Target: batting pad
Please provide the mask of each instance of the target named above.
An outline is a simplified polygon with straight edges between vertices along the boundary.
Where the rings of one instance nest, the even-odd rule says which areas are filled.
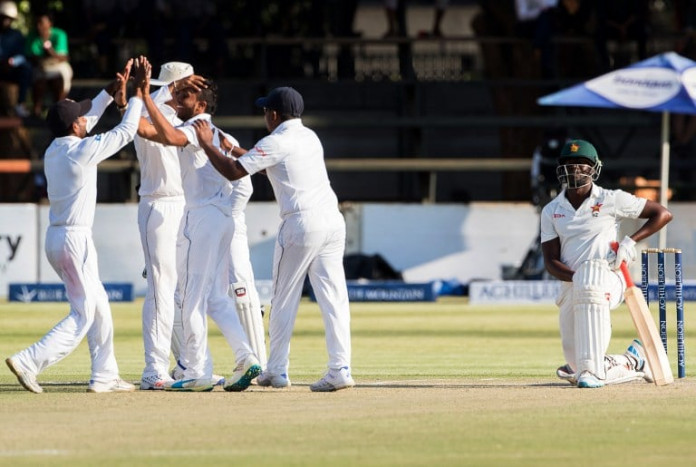
[[[265,333],[260,303],[252,304],[246,282],[237,282],[232,284],[230,294],[235,300],[236,308],[240,321],[247,335],[250,345],[262,368],[266,368],[267,358],[265,340]]]
[[[609,294],[606,289],[610,271],[606,260],[591,260],[582,263],[573,276],[573,304],[575,327],[576,362],[575,368],[578,374],[584,371],[590,372],[600,379],[606,379],[604,359],[611,335]]]

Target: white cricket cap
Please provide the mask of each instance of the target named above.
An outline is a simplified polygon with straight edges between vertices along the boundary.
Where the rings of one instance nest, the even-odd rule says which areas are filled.
[[[187,63],[181,62],[169,62],[161,65],[160,73],[157,79],[150,79],[150,85],[161,86],[168,85],[177,80],[190,76],[194,74],[193,66]]]
[[[4,16],[13,19],[17,19],[18,14],[18,10],[16,4],[11,1],[4,1],[0,3],[0,16]]]

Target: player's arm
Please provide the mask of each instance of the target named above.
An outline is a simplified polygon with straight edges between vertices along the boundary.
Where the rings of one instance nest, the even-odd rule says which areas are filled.
[[[673,217],[672,213],[659,203],[648,199],[647,201],[639,217],[639,218],[647,220],[637,231],[629,236],[636,242],[643,240],[658,231],[671,221]]]
[[[142,93],[144,104],[152,122],[152,128],[148,129],[141,119],[138,125],[138,132],[139,136],[164,144],[182,147],[188,145],[188,139],[184,133],[174,128],[171,124],[162,114],[159,110],[157,105],[150,94],[150,75],[138,86]]]
[[[198,138],[199,145],[204,151],[217,171],[229,180],[237,180],[249,174],[244,168],[237,160],[226,156],[219,151],[213,143],[213,132],[208,122],[201,119],[192,122]]]
[[[140,88],[136,87],[134,96],[130,98],[121,122],[111,130],[92,137],[84,138],[80,144],[81,149],[79,158],[83,164],[96,164],[110,157],[127,144],[132,141],[137,130],[141,112],[142,112],[142,93]],[[144,67],[140,67],[136,72],[136,82],[143,80],[145,75],[150,72]]]
[[[107,85],[92,101],[92,106],[90,110],[85,116],[87,120],[86,128],[88,132],[92,131],[102,116],[107,107],[113,102],[115,98],[118,98],[117,105],[121,105],[126,100],[125,92],[125,88],[130,76],[133,63],[133,59],[129,59],[126,64],[122,72],[116,74],[116,78]],[[122,90],[123,96],[117,94]]]
[[[188,139],[184,133],[174,128],[168,120],[162,115],[157,106],[148,93],[144,94],[144,103],[152,122],[151,128],[148,129],[146,125],[139,125],[138,134],[143,137],[166,145],[171,145],[179,147],[185,147],[188,143]],[[141,132],[141,126],[143,127]]]
[[[561,261],[561,248],[560,239],[557,237],[553,239],[542,243],[541,246],[546,270],[553,276],[562,281],[567,282],[572,282],[574,273],[570,268]]]
[[[174,81],[167,86],[169,93],[173,96],[176,91],[182,89],[190,87],[197,92],[203,89],[208,87],[208,82],[203,76],[197,75],[193,75]]]

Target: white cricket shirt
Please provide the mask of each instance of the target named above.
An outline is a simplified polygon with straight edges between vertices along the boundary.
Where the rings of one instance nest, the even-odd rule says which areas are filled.
[[[331,187],[324,161],[323,147],[316,133],[303,125],[301,119],[295,118],[282,123],[269,135],[260,140],[255,147],[239,158],[239,162],[250,175],[265,169],[280,208],[280,214],[283,219],[294,213],[309,211],[320,211],[335,212],[338,208],[338,200]]]
[[[50,203],[49,218],[50,226],[75,226],[92,228],[97,194],[97,164],[114,154],[132,140],[137,130],[143,103],[141,99],[132,97],[120,124],[107,132],[83,138],[72,136],[61,137],[54,139],[45,152],[44,161],[44,168],[47,181],[47,190]],[[87,132],[92,129],[113,99],[103,90],[92,102],[92,107],[87,116]]]
[[[214,134],[213,144],[219,149],[221,134],[235,146],[239,146],[238,141],[232,137],[223,133],[213,125],[209,114],[203,113],[189,119],[177,128],[185,134],[188,140],[189,144],[182,148],[178,148],[184,194],[188,208],[214,204],[227,212],[243,210],[253,190],[251,182],[248,176],[234,182],[230,181],[216,170],[205,153],[200,147],[192,122],[201,119],[208,121]]]
[[[561,261],[574,271],[581,263],[590,259],[604,259],[608,257],[611,242],[617,241],[619,222],[624,218],[637,219],[648,201],[621,190],[608,190],[593,184],[591,194],[576,211],[565,196],[565,189],[543,208],[541,215],[541,243],[546,242],[558,237],[561,244]]]
[[[139,194],[141,198],[157,198],[183,196],[183,191],[179,161],[176,147],[161,144],[135,135],[134,144],[141,171]],[[175,109],[165,103],[172,98],[167,85],[163,86],[151,96],[163,116],[175,127],[183,123],[178,117]]]

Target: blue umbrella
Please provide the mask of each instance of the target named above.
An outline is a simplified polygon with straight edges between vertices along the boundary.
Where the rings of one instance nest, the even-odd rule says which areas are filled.
[[[620,108],[662,113],[661,144],[660,201],[662,205],[667,206],[667,194],[669,183],[669,158],[670,154],[669,135],[669,112],[696,115],[696,62],[669,51],[624,68],[619,69],[538,99],[539,105],[556,106],[570,106]],[[662,228],[659,234],[659,248],[666,248],[666,229]]]

